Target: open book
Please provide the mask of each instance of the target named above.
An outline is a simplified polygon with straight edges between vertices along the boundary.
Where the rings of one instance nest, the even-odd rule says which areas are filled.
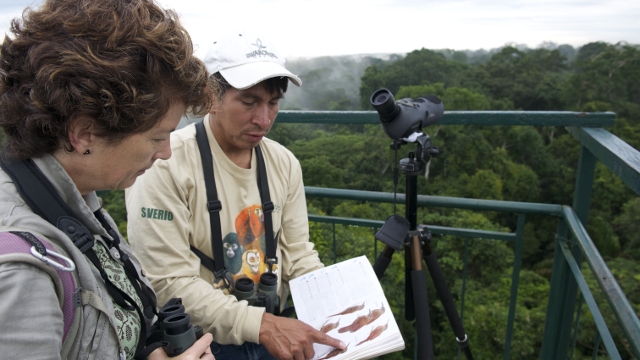
[[[315,355],[314,360],[331,359],[335,360],[366,359],[405,349],[405,344],[381,286],[366,256],[361,256],[317,270],[290,281],[290,287],[298,319],[331,336],[348,344],[347,348],[343,351],[321,344],[314,344]]]

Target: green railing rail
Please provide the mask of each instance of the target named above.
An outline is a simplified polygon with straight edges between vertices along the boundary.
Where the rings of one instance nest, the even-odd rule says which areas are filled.
[[[551,216],[558,219],[558,225],[547,314],[540,359],[566,359],[575,346],[575,338],[571,338],[572,329],[578,326],[580,306],[584,300],[589,309],[599,332],[598,345],[601,340],[611,360],[621,358],[601,313],[602,304],[596,303],[581,271],[581,263],[585,261],[597,282],[625,335],[631,350],[636,358],[640,358],[640,320],[602,258],[586,230],[596,163],[598,159],[635,192],[640,195],[640,152],[627,144],[603,128],[614,125],[615,114],[610,112],[596,113],[508,111],[450,111],[439,121],[439,125],[487,125],[564,126],[581,143],[573,206],[418,195],[418,206],[455,208],[479,211],[494,211],[512,213],[519,217],[514,234],[479,230],[428,226],[432,233],[472,238],[492,239],[515,242],[515,255],[506,339],[503,359],[509,359],[521,258],[523,231],[527,215],[534,214]],[[330,111],[282,111],[278,116],[278,123],[350,124],[379,124],[377,113],[372,111],[336,112]],[[374,202],[405,203],[404,195],[366,191],[305,187],[307,197],[315,197]],[[328,223],[364,226],[379,228],[384,221],[310,215],[309,220]],[[576,315],[576,301],[579,297],[580,301]]]
[[[501,125],[514,126],[518,125],[537,126],[568,126],[591,127],[599,128],[613,126],[615,118],[615,114],[611,112],[590,113],[558,111],[445,111],[444,115],[437,124],[444,125]],[[278,113],[277,122],[280,123],[341,124],[381,124],[377,112],[373,111],[303,111],[283,110]]]

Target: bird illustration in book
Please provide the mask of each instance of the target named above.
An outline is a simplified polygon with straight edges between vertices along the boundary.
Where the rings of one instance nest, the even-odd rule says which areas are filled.
[[[385,311],[385,308],[383,303],[380,308],[372,310],[371,313],[371,317],[367,324],[367,325],[372,323],[380,317]]]
[[[343,327],[338,330],[339,333],[343,333],[348,331],[353,333],[360,329],[368,323],[372,315],[370,310],[367,314],[358,316],[350,325]]]
[[[372,330],[367,338],[355,345],[358,346],[365,342],[370,341],[378,337],[379,336],[386,330],[388,326],[388,321],[386,324],[378,326],[372,329]]]
[[[340,320],[339,319],[336,322],[330,323],[328,320],[323,326],[318,330],[326,334],[327,333],[334,329],[338,327],[339,325]]]
[[[363,309],[365,305],[364,301],[362,304],[349,307],[341,312],[336,314],[331,315],[328,317],[332,317],[334,316],[350,314]]]
[[[317,359],[319,360],[323,360],[327,359],[332,358],[343,353],[347,351],[349,344],[346,345],[344,349],[340,350],[342,349],[335,348],[329,352],[321,358]]]

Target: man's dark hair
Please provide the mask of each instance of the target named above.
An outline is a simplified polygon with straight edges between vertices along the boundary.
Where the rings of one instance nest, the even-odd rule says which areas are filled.
[[[275,77],[264,80],[261,82],[265,87],[268,92],[273,95],[282,94],[286,93],[288,87],[289,79],[286,77]],[[212,81],[212,85],[216,90],[216,96],[218,100],[221,100],[228,89],[232,87],[220,73],[216,72],[209,77]]]
[[[0,126],[7,135],[5,148],[11,155],[22,159],[41,156],[54,151],[62,146],[69,151],[73,150],[68,137],[69,125],[76,116],[89,117],[99,136],[115,144],[132,134],[149,130],[164,117],[172,105],[181,103],[197,115],[203,115],[211,108],[213,92],[204,64],[194,56],[191,38],[180,23],[175,12],[161,8],[152,0],[46,0],[39,8],[26,8],[22,15],[11,22],[10,35],[6,36],[0,48]]]

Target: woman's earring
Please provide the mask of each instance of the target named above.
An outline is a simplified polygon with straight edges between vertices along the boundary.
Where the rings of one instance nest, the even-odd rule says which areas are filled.
[[[90,154],[90,150],[88,149],[84,151],[83,154],[86,155]]]

